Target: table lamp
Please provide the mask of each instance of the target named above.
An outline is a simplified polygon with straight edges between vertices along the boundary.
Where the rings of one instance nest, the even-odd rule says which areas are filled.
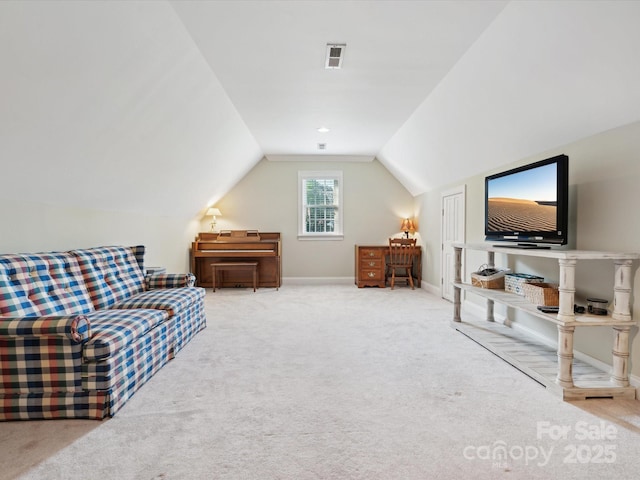
[[[217,216],[222,216],[220,210],[217,208],[212,208],[214,207],[207,209],[206,215],[210,215],[214,218],[213,219],[211,223],[211,232],[214,232],[216,224]]]
[[[401,230],[405,232],[406,238],[409,238],[409,234],[411,231],[412,235],[415,231],[415,226],[413,220],[412,220],[408,218],[404,218],[401,225]]]

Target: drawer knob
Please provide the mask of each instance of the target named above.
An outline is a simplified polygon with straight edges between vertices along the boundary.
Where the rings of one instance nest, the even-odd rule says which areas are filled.
[[[370,258],[371,257],[375,256],[375,252],[371,251],[369,253]]]
[[[369,266],[372,267],[374,267],[375,266],[375,262],[371,261],[370,263],[369,261]]]
[[[375,277],[376,274],[373,272],[368,272],[368,276],[371,278]]]

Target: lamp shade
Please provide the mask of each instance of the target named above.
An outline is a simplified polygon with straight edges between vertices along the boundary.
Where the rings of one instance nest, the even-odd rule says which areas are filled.
[[[214,207],[207,209],[206,215],[217,216],[222,216],[220,210],[217,208],[212,208]]]
[[[414,232],[415,230],[415,226],[412,220],[411,219],[405,218],[402,222],[401,226],[401,230],[407,232]]]

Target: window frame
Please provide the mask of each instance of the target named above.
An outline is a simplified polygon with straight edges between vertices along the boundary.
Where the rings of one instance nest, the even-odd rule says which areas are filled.
[[[329,171],[298,171],[298,240],[343,240],[344,236],[343,230],[344,224],[344,211],[343,192],[344,188],[343,179],[343,171],[333,170]],[[306,232],[306,204],[303,203],[305,199],[305,185],[307,180],[337,180],[338,186],[337,205],[335,205],[336,217],[334,225],[334,232]]]

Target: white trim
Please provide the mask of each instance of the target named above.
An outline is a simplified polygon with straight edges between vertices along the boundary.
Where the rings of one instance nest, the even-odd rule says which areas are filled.
[[[423,289],[429,293],[439,297],[442,297],[442,291],[440,287],[434,286],[423,280],[422,279],[420,288]],[[443,298],[443,300],[449,301],[447,300]]]
[[[451,188],[441,192],[441,197],[440,206],[441,210],[440,233],[440,269],[439,273],[440,278],[439,287],[440,291],[439,296],[445,300],[452,301],[452,299],[446,298],[443,296],[444,292],[444,242],[444,225],[445,221],[444,212],[444,201],[445,197],[456,195],[462,195],[462,215],[463,219],[461,227],[462,231],[461,234],[463,241],[466,241],[466,183],[458,186]],[[462,251],[462,268],[461,273],[464,279],[465,267],[465,250]]]
[[[343,155],[321,154],[286,155],[282,155],[266,154],[265,157],[268,161],[285,162],[302,162],[306,161],[321,162],[371,162],[375,159],[375,155],[372,156],[368,155]]]
[[[344,239],[344,235],[332,234],[324,234],[326,235],[318,234],[304,234],[297,236],[298,240],[307,241],[319,241],[317,240],[326,241],[339,241]]]
[[[298,240],[332,241],[344,239],[344,210],[343,193],[344,189],[343,172],[340,170],[326,170],[314,171],[298,170]],[[303,187],[303,181],[307,179],[338,179],[337,220],[334,226],[335,230],[333,233],[305,233],[305,226],[304,210],[302,205],[304,196]]]
[[[329,284],[338,285],[344,285],[353,284],[355,288],[355,277],[283,277],[282,281],[283,285],[325,285]]]

